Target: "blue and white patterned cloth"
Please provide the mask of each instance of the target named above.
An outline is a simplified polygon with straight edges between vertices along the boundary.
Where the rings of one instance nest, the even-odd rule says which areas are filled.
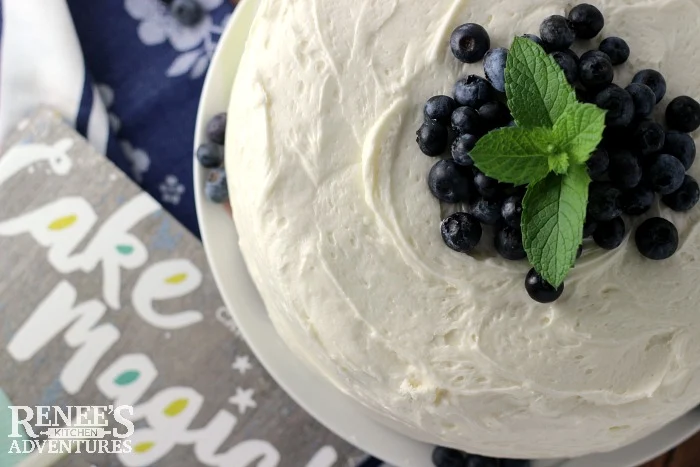
[[[0,143],[19,120],[41,105],[49,105],[59,111],[94,145],[154,197],[191,231],[198,235],[192,183],[192,146],[197,106],[205,75],[216,44],[233,9],[232,3],[227,0],[198,0],[207,12],[204,19],[193,28],[179,25],[160,0],[0,0],[2,24],[0,42]]]

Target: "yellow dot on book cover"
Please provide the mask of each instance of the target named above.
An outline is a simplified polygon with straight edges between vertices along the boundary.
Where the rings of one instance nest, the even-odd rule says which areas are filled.
[[[169,284],[177,284],[183,282],[187,278],[187,274],[185,273],[180,273],[171,276],[165,279],[165,282]]]
[[[144,453],[148,451],[154,447],[156,443],[152,442],[148,441],[149,442],[142,442],[134,446],[133,450],[137,453]]]
[[[174,401],[167,406],[163,411],[166,416],[173,417],[177,415],[183,411],[187,406],[189,402],[187,398],[182,398]]]
[[[78,218],[74,213],[70,215],[64,216],[56,219],[49,224],[48,227],[49,230],[57,231],[65,229],[69,227],[75,223]]]

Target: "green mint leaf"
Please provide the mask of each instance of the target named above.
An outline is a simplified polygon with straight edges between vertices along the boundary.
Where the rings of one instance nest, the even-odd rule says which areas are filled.
[[[573,165],[565,176],[551,173],[545,178],[529,187],[523,201],[522,228],[523,242],[529,261],[541,276],[556,288],[562,283],[574,263],[577,250],[582,242],[582,234],[588,198],[588,187],[590,180],[585,165]]]
[[[559,143],[559,147],[568,154],[571,163],[581,164],[587,161],[602,139],[603,131],[605,127],[605,111],[592,104],[575,103],[567,108],[554,125],[554,132]]]
[[[547,128],[527,128],[509,127],[493,131],[482,137],[470,154],[477,168],[485,174],[502,182],[521,185],[538,181],[545,177],[550,170],[549,159],[556,147],[554,134],[552,130]]]
[[[575,92],[567,81],[563,71],[555,61],[538,45],[529,39],[516,37],[508,54],[505,73],[506,89],[508,104],[517,124],[524,127],[553,127],[555,123],[564,112],[568,105],[577,102]]]

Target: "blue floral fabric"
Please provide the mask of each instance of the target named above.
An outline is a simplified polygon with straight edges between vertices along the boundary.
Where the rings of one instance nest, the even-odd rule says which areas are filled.
[[[121,0],[115,1],[67,0],[83,52],[87,77],[77,122],[78,130],[85,134],[93,103],[92,87],[96,87],[109,115],[110,131],[107,156],[144,188],[192,232],[199,235],[194,204],[192,181],[192,150],[196,113],[205,74],[217,42],[233,9],[233,4],[223,0],[198,0],[207,12],[204,19],[194,27],[185,27],[177,23],[160,0]]]

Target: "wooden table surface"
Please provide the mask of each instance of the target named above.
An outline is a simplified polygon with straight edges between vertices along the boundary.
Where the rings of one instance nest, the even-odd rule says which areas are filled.
[[[696,467],[700,466],[700,433],[699,433],[680,446],[655,460],[646,464],[641,467]]]

